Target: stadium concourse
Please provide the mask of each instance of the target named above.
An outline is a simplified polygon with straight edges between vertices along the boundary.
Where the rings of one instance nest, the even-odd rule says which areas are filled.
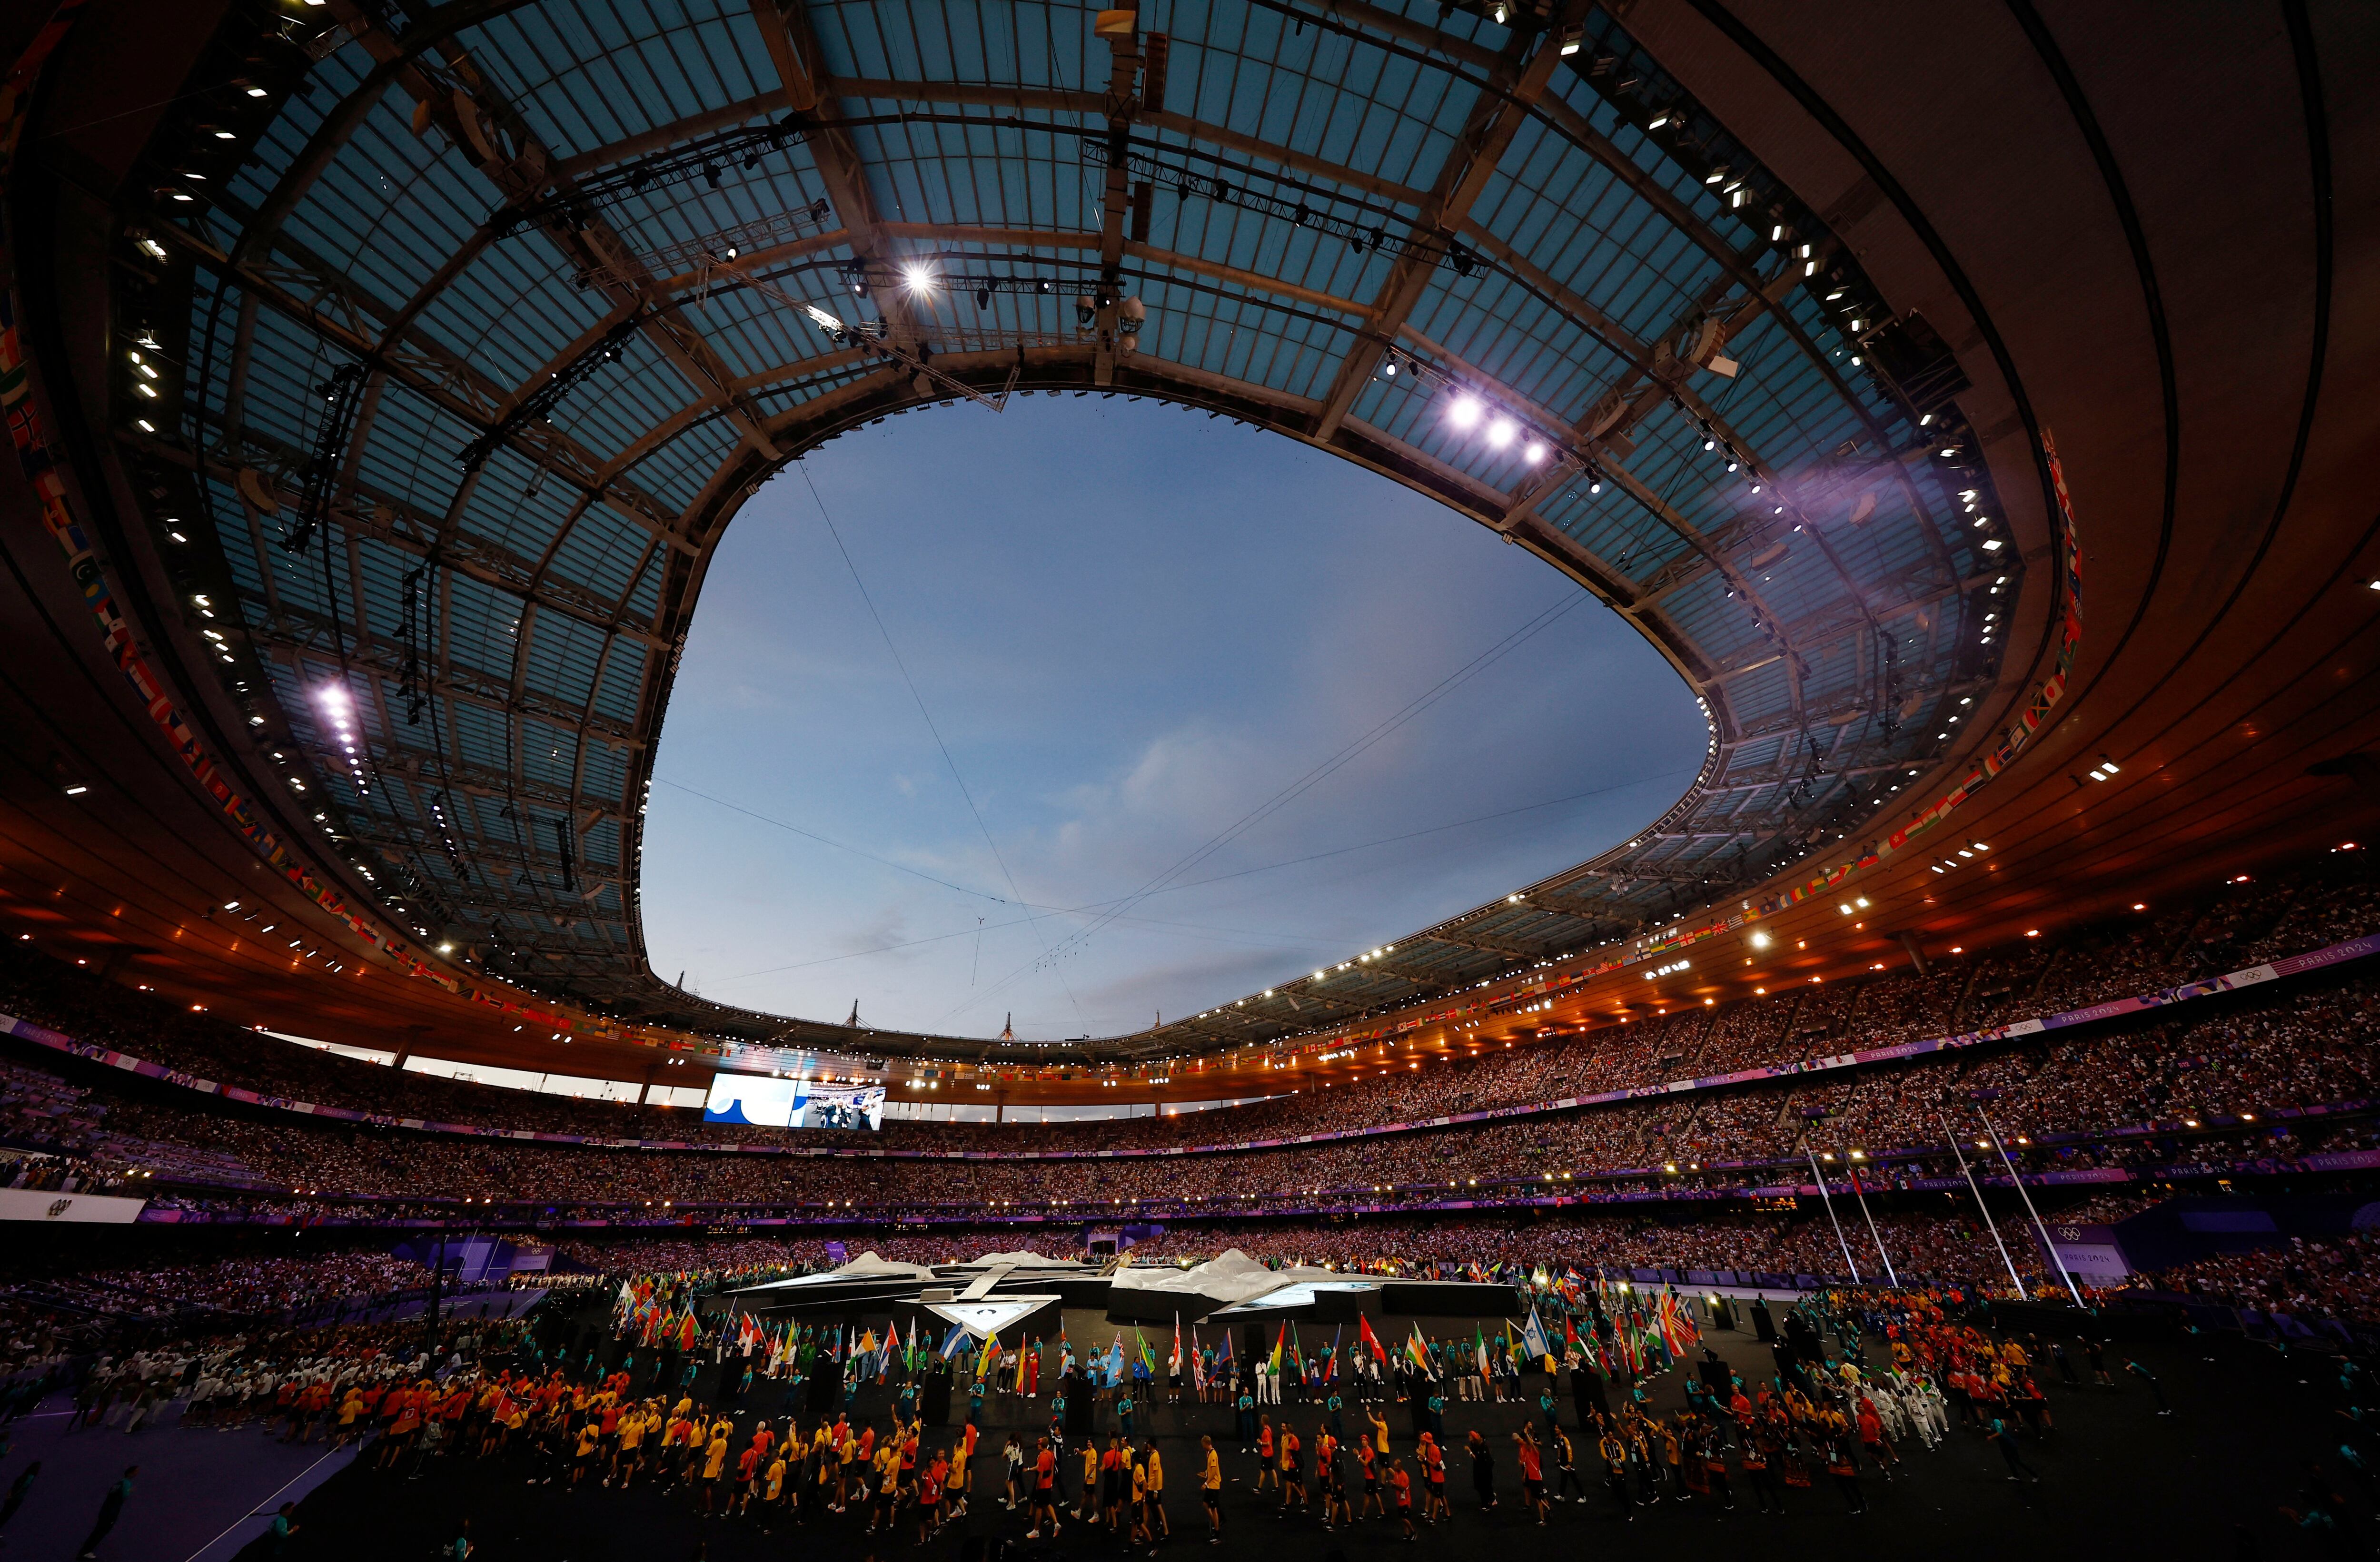
[[[2220,9],[1710,0],[45,0],[0,12],[0,1556],[125,1559],[1052,1556],[1682,1548],[1976,1557],[2094,1548],[2240,1558],[2369,1556],[2380,1484],[2380,530],[2371,499],[2380,356],[2380,10],[2338,0],[2253,0]],[[1057,422],[1122,397],[1174,408],[1219,468],[1257,442],[1427,511],[1615,634],[1659,676],[1618,693],[1684,721],[1691,764],[1664,778],[1645,725],[1569,723],[1657,802],[1525,872],[1414,828],[1469,874],[1404,883],[1398,927],[1316,921],[1230,978],[1127,973],[1129,1034],[1062,1035],[1026,1008],[996,1036],[722,1004],[654,969],[672,927],[647,822],[668,714],[712,692],[688,636],[731,525],[794,462],[895,415],[988,420],[1029,398]],[[1130,450],[1100,522],[1169,559],[1213,551],[1166,457]],[[910,517],[930,539],[1024,553],[981,503],[1055,492],[1015,441]],[[1053,912],[1036,972],[1061,970],[1140,902],[1109,886]],[[1375,612],[1327,567],[1305,587],[1317,631]],[[1006,874],[1031,830],[973,816]],[[1384,549],[1365,567],[1423,593],[1452,594]],[[1444,744],[1476,776],[1513,759]],[[813,911],[833,885],[771,884]]]

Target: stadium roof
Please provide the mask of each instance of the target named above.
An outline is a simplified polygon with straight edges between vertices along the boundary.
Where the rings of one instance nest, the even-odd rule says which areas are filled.
[[[1703,699],[1713,734],[1704,772],[1637,840],[1301,984],[1082,1051],[1146,1058],[1247,1043],[1663,933],[1708,907],[1790,905],[1791,885],[1883,847],[1909,815],[2057,723],[2082,606],[2019,357],[1961,260],[1988,260],[1988,215],[1945,241],[1918,200],[1763,31],[1862,102],[1906,89],[1893,60],[1987,46],[2059,91],[2057,41],[1929,23],[1857,43],[1779,12],[1753,28],[1720,6],[1173,0],[1135,12],[1048,4],[459,0],[440,6],[234,1],[212,28],[184,22],[134,125],[86,147],[106,212],[77,211],[94,274],[43,285],[113,334],[75,340],[122,539],[116,589],[149,605],[142,631],[200,709],[199,739],[382,958],[692,1031],[885,1051],[981,1048],[959,1038],[890,1037],[708,1004],[649,970],[637,897],[644,798],[677,658],[718,539],[759,484],[825,439],[901,411],[1027,394],[1162,396],[1305,441],[1402,481],[1544,557],[1636,624]],[[2120,176],[2077,156],[2092,223],[2138,224]],[[1949,179],[1956,127],[1897,149],[1902,176]],[[61,57],[82,103],[113,101],[71,41]],[[2062,107],[2085,149],[2101,133],[2077,87]],[[91,28],[158,15],[129,0]],[[2159,569],[2174,527],[2169,454]]]

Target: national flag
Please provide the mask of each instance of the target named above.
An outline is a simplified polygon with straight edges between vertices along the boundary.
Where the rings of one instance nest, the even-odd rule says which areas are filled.
[[[1031,1357],[1031,1349],[1021,1341],[1015,1359],[1015,1379],[1014,1391],[1021,1396],[1026,1393],[1027,1386],[1027,1371]]]
[[[1367,1316],[1359,1314],[1359,1344],[1369,1350],[1376,1359],[1384,1362],[1387,1358],[1387,1352],[1370,1327]]]
[[[1168,1376],[1181,1374],[1183,1363],[1183,1344],[1179,1314],[1177,1310],[1171,1353],[1168,1363]]]
[[[1155,1359],[1152,1348],[1146,1339],[1145,1334],[1135,1326],[1135,1339],[1138,1362],[1153,1377],[1155,1374]]]
[[[679,1326],[679,1343],[681,1350],[692,1350],[699,1338],[699,1327],[690,1306],[688,1310],[683,1316]]]
[[[1530,1309],[1522,1335],[1523,1341],[1532,1357],[1546,1358],[1554,1354],[1552,1346],[1547,1336],[1536,1310],[1534,1305]]]
[[[1405,1355],[1415,1370],[1435,1380],[1438,1375],[1427,1344],[1415,1323],[1405,1344]]]
[[[1686,1306],[1672,1293],[1665,1291],[1657,1307],[1657,1315],[1664,1345],[1673,1357],[1682,1357],[1699,1337],[1699,1328]]]
[[[1195,1389],[1203,1393],[1207,1386],[1204,1353],[1196,1340],[1195,1323],[1191,1328],[1190,1347],[1191,1372]]]
[[[987,1338],[979,1357],[978,1374],[978,1379],[988,1379],[998,1359],[1000,1349],[998,1338],[996,1333]]]
[[[1326,1357],[1325,1382],[1335,1382],[1337,1376],[1339,1357],[1343,1336],[1343,1321],[1334,1332],[1334,1338]]]
[[[954,1357],[963,1350],[970,1337],[967,1330],[962,1326],[953,1324],[941,1345],[938,1353],[941,1358],[947,1360]]]
[[[1484,1333],[1478,1325],[1475,1322],[1475,1358],[1478,1374],[1485,1378],[1488,1374],[1488,1359],[1484,1338]]]
[[[1270,1369],[1276,1375],[1281,1372],[1288,1338],[1288,1326],[1285,1320],[1280,1328],[1275,1346],[1270,1356]]]

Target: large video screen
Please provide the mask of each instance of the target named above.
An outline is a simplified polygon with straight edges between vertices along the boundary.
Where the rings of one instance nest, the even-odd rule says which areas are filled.
[[[797,1103],[792,1126],[879,1131],[886,1096],[885,1088],[879,1086],[813,1086],[805,1101]]]
[[[880,1128],[886,1090],[880,1085],[829,1085],[776,1077],[720,1072],[714,1075],[704,1115],[707,1121],[800,1128],[808,1127],[876,1131]]]

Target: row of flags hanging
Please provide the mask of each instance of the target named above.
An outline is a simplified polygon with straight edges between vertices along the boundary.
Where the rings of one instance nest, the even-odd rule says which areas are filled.
[[[1521,1326],[1502,1325],[1498,1344],[1515,1359],[1543,1362],[1548,1372],[1564,1363],[1584,1364],[1609,1377],[1659,1369],[1681,1360],[1701,1338],[1690,1308],[1666,1285],[1656,1294],[1583,1278],[1572,1269],[1558,1279],[1539,1270],[1532,1289],[1562,1298],[1562,1338],[1556,1344],[1533,1301]],[[996,1331],[976,1346],[974,1333],[954,1324],[937,1345],[922,1340],[914,1318],[905,1335],[890,1320],[880,1338],[872,1328],[854,1326],[829,1332],[740,1312],[724,1326],[723,1348],[762,1362],[772,1375],[788,1359],[806,1364],[819,1357],[881,1381],[896,1369],[916,1372],[935,1357],[958,1362],[978,1380],[997,1383],[1007,1374],[1021,1393],[1035,1380],[1038,1353],[1056,1345],[1062,1372],[1075,1364],[1073,1348],[1062,1328],[1055,1338],[1003,1349]],[[692,1350],[706,1333],[694,1309],[692,1275],[646,1275],[623,1281],[614,1304],[615,1327],[645,1346]],[[1313,1382],[1336,1383],[1342,1374],[1343,1326],[1312,1356],[1304,1351],[1293,1321],[1281,1322],[1268,1362],[1275,1374],[1292,1368]],[[1093,1382],[1111,1388],[1123,1383],[1135,1362],[1151,1379],[1159,1375],[1159,1358],[1144,1332],[1135,1325],[1130,1354],[1120,1329],[1108,1349],[1090,1352],[1082,1364]],[[1193,1325],[1186,1338],[1177,1313],[1163,1371],[1185,1374],[1201,1391],[1208,1386],[1207,1359]],[[1398,1352],[1406,1367],[1434,1380],[1445,1374],[1447,1354],[1461,1346],[1431,1345],[1415,1322]],[[1366,1315],[1358,1314],[1358,1347],[1385,1365],[1390,1355]],[[1483,1375],[1491,1369],[1491,1351],[1483,1329],[1475,1324],[1471,1362]],[[1581,1336],[1575,1320],[1590,1311],[1602,1321],[1591,1336]]]

